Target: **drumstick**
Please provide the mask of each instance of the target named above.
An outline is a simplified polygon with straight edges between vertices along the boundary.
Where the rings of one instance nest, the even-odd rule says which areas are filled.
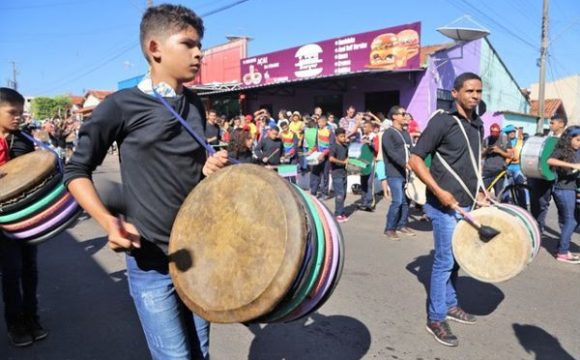
[[[272,157],[273,156],[279,152],[280,150],[279,148],[277,149],[271,154],[267,157],[267,160],[270,160]]]
[[[478,230],[478,235],[479,233],[480,240],[486,243],[488,242],[500,233],[500,231],[492,227],[485,225],[480,224],[472,215],[466,212],[458,206],[455,209],[459,212],[464,219]]]

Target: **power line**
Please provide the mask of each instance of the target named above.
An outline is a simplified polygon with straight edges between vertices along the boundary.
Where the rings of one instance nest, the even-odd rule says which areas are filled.
[[[57,89],[88,75],[89,75],[113,61],[117,59],[124,54],[129,51],[140,45],[141,44],[135,44],[123,49],[118,53],[99,64],[89,70],[82,73],[76,76],[69,80],[65,80],[64,82],[60,82],[58,86],[54,86],[38,93],[43,94]],[[241,4],[250,0],[239,0],[229,4],[221,7],[204,14],[200,17],[207,17],[226,10]]]
[[[497,27],[504,31],[507,34],[519,40],[523,43],[527,45],[536,50],[538,49],[537,45],[536,45],[524,38],[515,33],[505,26],[491,17],[486,14],[476,7],[464,0],[459,0],[466,6],[470,8],[471,10],[476,12],[482,17],[486,19]],[[448,2],[462,11],[465,11],[465,8],[463,8],[451,0],[448,0]]]

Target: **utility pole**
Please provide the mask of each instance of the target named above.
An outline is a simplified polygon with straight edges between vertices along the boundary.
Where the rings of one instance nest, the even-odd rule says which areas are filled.
[[[18,90],[17,78],[17,72],[16,63],[15,61],[11,61],[12,66],[13,70],[12,88],[15,90]]]
[[[543,133],[544,122],[545,102],[546,59],[548,48],[548,0],[543,0],[543,13],[542,22],[541,43],[539,64],[540,66],[540,71],[539,90],[538,101],[539,103],[537,128],[536,133],[540,134]]]

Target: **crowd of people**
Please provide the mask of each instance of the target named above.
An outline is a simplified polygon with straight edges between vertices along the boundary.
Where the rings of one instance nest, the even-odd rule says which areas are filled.
[[[188,194],[202,179],[235,161],[273,167],[289,164],[310,175],[309,187],[313,196],[330,197],[330,179],[335,199],[335,216],[340,223],[349,220],[344,208],[348,172],[353,158],[364,160],[366,152],[370,154],[359,168],[361,193],[360,210],[374,211],[374,177],[379,180],[385,196],[391,197],[384,230],[385,236],[393,240],[416,234],[407,227],[409,204],[404,192],[410,170],[427,186],[427,200],[422,209],[433,225],[434,257],[428,297],[427,329],[439,343],[455,347],[459,344],[447,321],[474,324],[477,319],[460,307],[455,286],[459,269],[451,249],[452,235],[462,212],[489,201],[487,192],[483,190],[478,160],[484,154],[483,175],[486,182],[496,173],[499,164],[515,165],[513,148],[521,141],[509,127],[503,129],[509,141],[504,142],[500,129],[493,127],[482,151],[483,123],[477,111],[482,95],[482,79],[474,73],[463,73],[455,79],[452,91],[455,107],[449,111],[438,110],[431,118],[422,133],[405,107],[393,106],[385,118],[350,107],[340,120],[318,108],[308,115],[282,110],[275,120],[265,108],[227,121],[210,109],[205,125],[200,97],[182,85],[194,78],[201,62],[201,40],[204,34],[203,20],[192,11],[182,6],[166,4],[147,8],[141,23],[141,46],[152,71],[136,87],[116,92],[103,101],[79,132],[78,147],[65,168],[63,182],[76,200],[106,232],[110,249],[126,252],[128,283],[152,358],[209,358],[209,323],[186,307],[177,295],[169,271],[168,247],[171,228],[180,207]],[[11,241],[0,234],[3,290],[8,335],[13,345],[26,346],[49,335],[38,319],[36,247]],[[570,236],[578,224],[575,211],[580,130],[576,125],[565,129],[566,119],[551,119],[553,135],[561,136],[548,164],[557,170],[558,180],[531,186],[536,217],[543,228],[548,204],[553,192],[558,209],[561,234],[557,260],[569,262],[580,262],[569,250]],[[25,99],[13,89],[0,88],[0,164],[34,150],[34,144],[18,129]],[[97,193],[91,176],[116,140],[122,144],[121,159],[125,217],[117,217],[109,211]],[[53,147],[67,149],[68,137],[79,128],[67,121],[50,121],[42,130],[56,140]],[[205,129],[205,138],[211,145],[228,149],[208,156],[205,145],[193,140],[187,131],[175,131],[176,118],[199,134]]]

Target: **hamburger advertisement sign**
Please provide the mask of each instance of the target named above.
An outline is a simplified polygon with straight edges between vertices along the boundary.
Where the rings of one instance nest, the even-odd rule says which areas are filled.
[[[289,81],[357,72],[375,70],[403,70],[418,69],[420,65],[420,22],[409,24],[317,42],[279,51],[248,58],[241,59],[241,69],[242,75],[241,84],[243,88]]]

